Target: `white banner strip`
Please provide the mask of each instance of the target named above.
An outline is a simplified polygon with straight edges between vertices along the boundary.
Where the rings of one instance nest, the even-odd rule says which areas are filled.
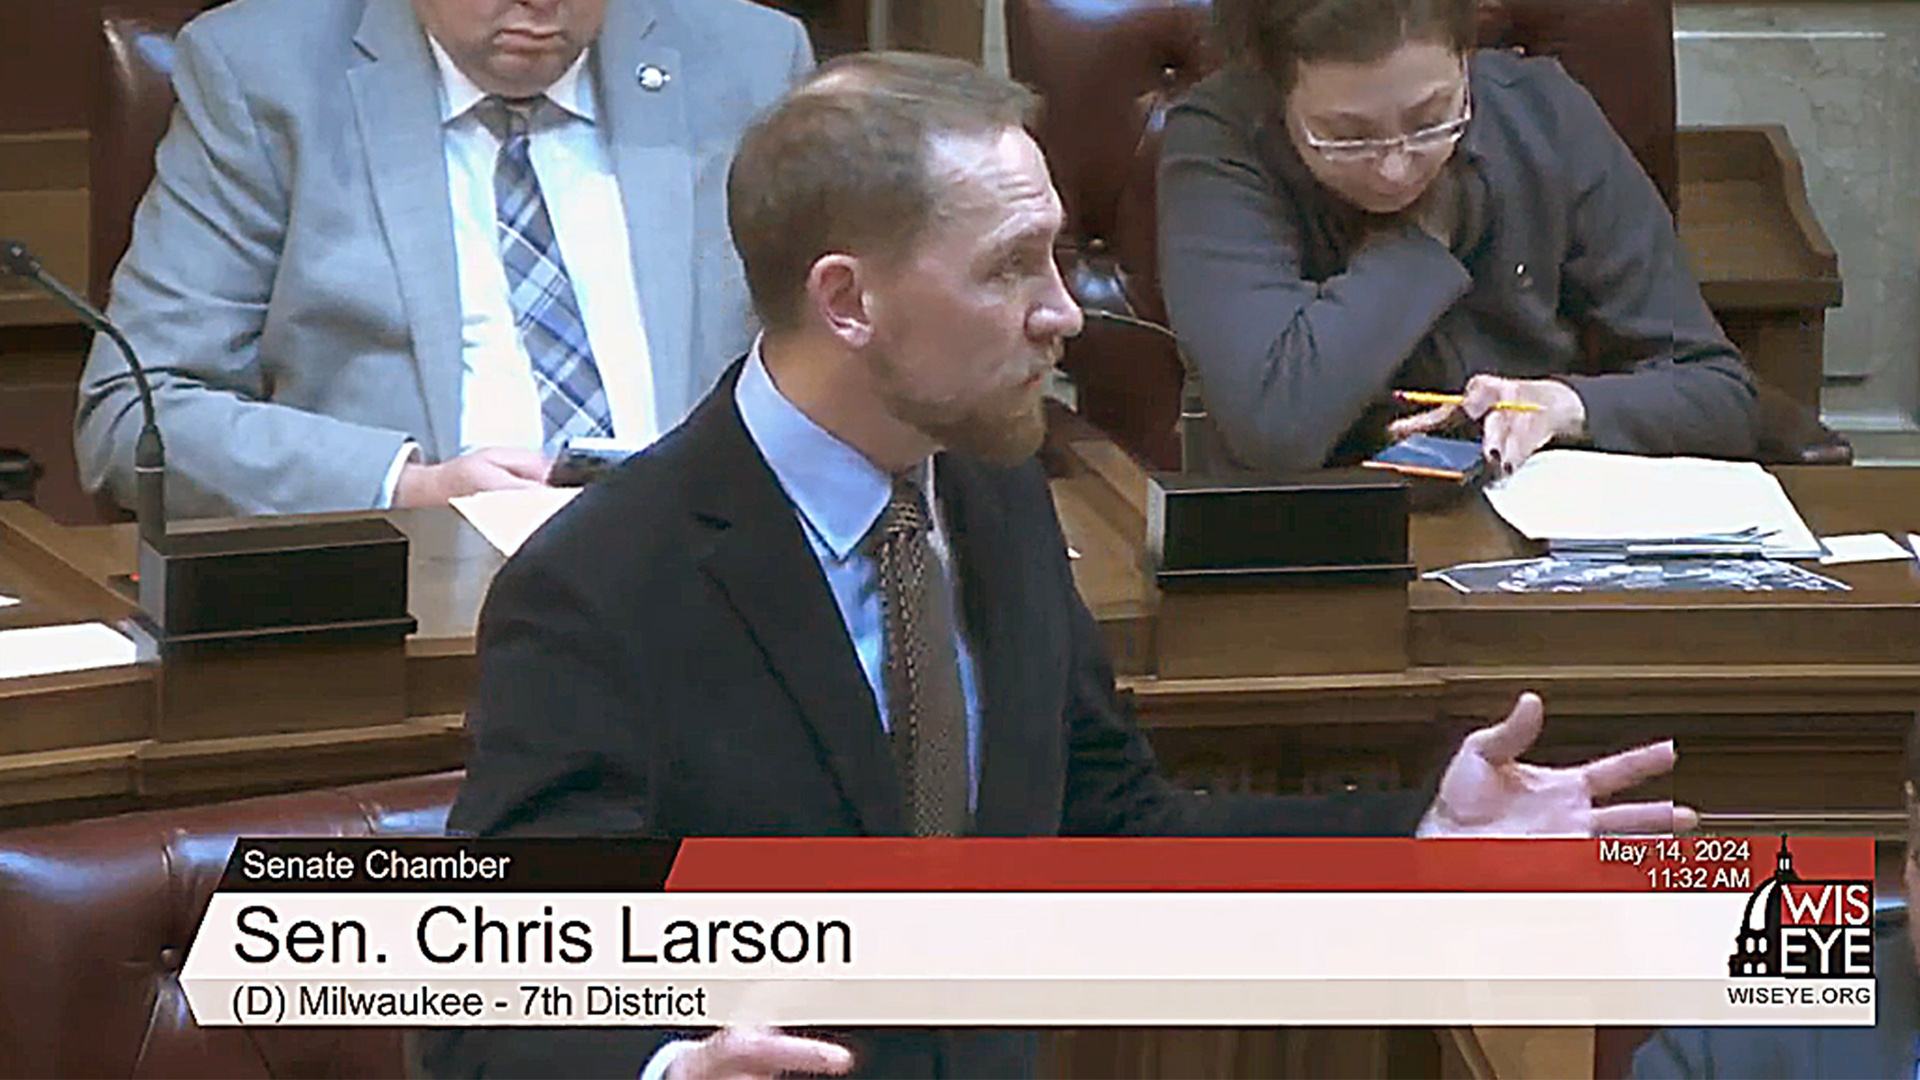
[[[1745,923],[1748,897],[1729,893],[1231,894],[1195,893],[776,894],[339,894],[222,892],[215,894],[182,974],[189,1002],[200,1024],[611,1024],[701,1027],[724,1023],[1025,1025],[1290,1024],[1872,1024],[1872,977],[1862,965],[1848,978],[1729,978],[1728,971]],[[1776,974],[1802,971],[1817,957],[1867,956],[1870,929],[1840,926],[1787,931]]]
[[[1025,980],[677,980],[610,982],[497,979],[398,981],[195,980],[187,990],[195,1018],[201,1026],[616,1026],[690,1028],[740,1024],[773,1025],[1136,1026],[1187,1025],[1733,1025],[1861,1026],[1873,1024],[1872,983],[1770,981],[1730,987],[1730,980],[1219,980],[1097,981],[1036,978]]]

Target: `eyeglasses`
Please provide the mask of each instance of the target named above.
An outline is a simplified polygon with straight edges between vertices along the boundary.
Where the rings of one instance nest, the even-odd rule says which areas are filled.
[[[1449,149],[1461,139],[1472,117],[1471,85],[1464,85],[1462,114],[1457,118],[1395,138],[1373,139],[1328,140],[1317,137],[1302,122],[1301,129],[1308,144],[1331,163],[1358,163],[1383,159],[1399,148],[1411,155],[1424,154]]]

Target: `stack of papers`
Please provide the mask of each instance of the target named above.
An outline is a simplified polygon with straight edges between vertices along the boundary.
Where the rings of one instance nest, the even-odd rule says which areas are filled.
[[[1705,556],[1747,556],[1780,559],[1817,559],[1825,552],[1774,477],[1757,464],[1689,458],[1653,458],[1575,450],[1547,450],[1533,456],[1519,470],[1485,489],[1489,502],[1500,516],[1528,539],[1547,541],[1556,556],[1590,558]]]
[[[1820,540],[1826,552],[1819,561],[1824,565],[1836,565],[1880,561],[1906,560],[1914,557],[1914,553],[1886,534],[1866,534],[1824,537]]]
[[[529,537],[584,490],[578,487],[538,487],[489,491],[451,499],[451,505],[504,556],[512,556]]]
[[[105,624],[87,623],[26,628],[0,631],[0,679],[6,679],[128,665],[137,663],[137,648],[133,641]]]
[[[1458,565],[1423,575],[1426,579],[1440,581],[1463,593],[1541,593],[1741,591],[1745,592],[1798,591],[1850,591],[1848,584],[1788,563],[1762,558],[1707,558],[1612,560],[1572,559],[1550,557]]]

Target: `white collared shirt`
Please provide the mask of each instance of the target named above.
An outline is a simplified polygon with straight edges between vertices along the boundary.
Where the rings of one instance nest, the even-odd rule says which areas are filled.
[[[659,436],[650,358],[640,306],[622,197],[607,146],[596,124],[597,105],[586,67],[590,48],[543,95],[565,112],[567,119],[535,127],[529,150],[608,400],[617,441],[642,448]],[[427,38],[440,73],[444,145],[451,202],[462,318],[462,368],[459,453],[487,447],[543,448],[544,430],[531,363],[514,322],[498,240],[493,177],[501,143],[471,111],[486,95],[455,64],[431,34]],[[386,489],[389,505],[405,455],[390,473]]]

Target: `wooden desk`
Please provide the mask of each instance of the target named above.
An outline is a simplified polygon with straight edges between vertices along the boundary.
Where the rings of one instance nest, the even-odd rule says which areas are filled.
[[[284,697],[272,655],[252,658],[258,676],[233,691],[243,704],[254,706],[258,718],[249,723],[244,711],[235,722],[246,729],[217,737],[177,737],[170,732],[161,704],[163,671],[149,665],[0,681],[0,826],[188,802],[207,802],[274,790],[323,786],[458,767],[462,759],[463,713],[473,673],[473,636],[481,601],[502,558],[453,511],[395,511],[389,516],[412,540],[408,605],[419,626],[404,648],[405,706],[401,721],[290,730],[276,721],[275,697]],[[135,605],[107,582],[134,565],[132,526],[60,527],[24,504],[0,503],[0,591],[24,601],[0,611],[0,629],[89,620],[120,621],[133,613]],[[337,656],[295,654],[296,663],[336,664]],[[344,686],[356,673],[335,669]]]
[[[388,515],[411,538],[410,607],[420,627],[405,647],[407,722],[294,733],[274,729],[271,678],[254,688],[262,702],[258,732],[230,739],[168,740],[156,684],[165,674],[143,666],[0,682],[0,826],[173,803],[212,801],[275,788],[318,786],[455,767],[461,758],[461,711],[473,674],[473,638],[479,608],[501,558],[452,511],[401,511]],[[1046,1074],[1066,1078],[1232,1076],[1482,1076],[1461,1062],[1480,1055],[1470,1033],[1409,1028],[1384,1031],[1361,1029],[1180,1029],[1064,1030],[1048,1033]],[[133,563],[134,537],[130,526],[72,528],[60,527],[23,505],[0,504],[0,590],[25,601],[0,612],[0,629],[91,619],[117,620],[131,613],[132,604],[104,583]]]
[[[1169,768],[1195,786],[1262,791],[1402,781],[1434,761],[1451,729],[1501,713],[1521,687],[1545,692],[1552,717],[1539,758],[1582,756],[1652,737],[1678,737],[1684,760],[1673,790],[1709,813],[1709,825],[1729,831],[1797,830],[1899,834],[1899,747],[1920,695],[1920,577],[1909,563],[1831,568],[1856,591],[1837,595],[1466,597],[1424,582],[1407,589],[1407,664],[1402,671],[1170,681],[1154,677],[1158,598],[1137,564],[1145,477],[1107,443],[1073,445],[1054,487],[1080,587],[1117,650],[1140,714]],[[262,680],[259,731],[226,739],[167,740],[153,669],[136,667],[0,683],[0,824],[442,769],[461,760],[461,712],[472,677],[476,613],[501,558],[452,511],[405,511],[390,516],[413,540],[409,603],[421,629],[405,646],[406,722],[293,733],[274,729],[271,684]],[[1500,1038],[1416,1029],[1137,1029],[1058,1032],[1047,1043],[1055,1076],[1149,1076],[1488,1075]],[[103,582],[133,562],[130,527],[63,529],[22,505],[0,505],[0,588],[27,601],[0,612],[0,628],[125,615],[131,605]],[[1920,470],[1786,469],[1782,479],[1816,532],[1899,530],[1920,492]],[[1416,518],[1411,543],[1421,568],[1521,554],[1526,545],[1477,501]],[[1505,1057],[1532,1060],[1543,1048],[1584,1054],[1578,1032],[1564,1038],[1521,1032]]]
[[[1408,586],[1404,670],[1233,678],[1157,678],[1158,597],[1137,565],[1144,477],[1109,445],[1078,443],[1055,489],[1081,589],[1113,645],[1118,669],[1170,770],[1195,785],[1239,791],[1402,783],[1430,767],[1454,731],[1499,715],[1521,689],[1541,690],[1551,717],[1542,758],[1573,757],[1653,738],[1679,738],[1683,756],[1673,790],[1729,830],[1828,830],[1900,836],[1898,761],[1920,694],[1920,578],[1911,562],[1828,568],[1854,588],[1844,594],[1585,594],[1581,596],[1462,596],[1429,581]],[[29,821],[442,769],[461,760],[461,716],[472,677],[473,624],[500,557],[452,511],[398,511],[391,517],[412,539],[411,608],[421,627],[405,647],[405,720],[322,730],[277,730],[271,683],[257,687],[258,728],[223,738],[166,738],[154,668],[136,667],[0,682],[0,822]],[[60,528],[23,505],[0,505],[0,588],[26,600],[0,612],[0,627],[126,617],[132,605],[103,582],[132,565],[131,527]],[[1906,469],[1781,469],[1780,477],[1816,532],[1907,531],[1911,505],[1920,505],[1920,472]],[[1422,569],[1523,553],[1527,546],[1479,500],[1414,518],[1413,556]],[[1238,643],[1284,661],[1291,642]]]
[[[1920,576],[1911,562],[1826,568],[1854,588],[1847,594],[1464,596],[1428,581],[1407,588],[1406,663],[1401,670],[1205,679],[1156,678],[1157,595],[1137,563],[1145,478],[1107,444],[1080,443],[1055,488],[1080,587],[1113,646],[1117,669],[1170,769],[1194,784],[1224,789],[1279,790],[1404,782],[1432,764],[1450,732],[1501,714],[1522,688],[1544,693],[1551,717],[1543,757],[1596,753],[1648,738],[1677,737],[1683,753],[1675,790],[1723,829],[1901,832],[1898,774],[1902,743],[1920,697]],[[402,511],[391,517],[413,540],[409,604],[421,627],[405,646],[406,714],[403,722],[298,732],[276,729],[270,673],[263,667],[258,728],[219,739],[168,739],[153,668],[137,667],[0,682],[0,823],[422,772],[457,765],[477,614],[500,557],[452,511]],[[60,528],[22,504],[0,504],[0,588],[27,601],[0,611],[0,628],[127,616],[132,605],[103,582],[132,565],[131,527]],[[1920,470],[1787,468],[1778,473],[1816,532],[1905,531],[1920,497]],[[1414,520],[1412,552],[1421,569],[1523,554],[1528,546],[1477,500]],[[1283,669],[1288,641],[1241,643],[1269,651]]]
[[[1544,694],[1550,719],[1540,758],[1570,759],[1655,738],[1677,738],[1683,756],[1671,790],[1707,814],[1709,827],[1733,831],[1802,830],[1901,836],[1900,769],[1903,741],[1920,703],[1920,576],[1913,561],[1821,568],[1853,586],[1849,593],[1465,596],[1437,583],[1416,582],[1407,589],[1406,664],[1400,671],[1167,680],[1156,676],[1157,595],[1135,556],[1143,529],[1144,476],[1095,444],[1076,446],[1067,475],[1056,482],[1078,582],[1106,633],[1127,686],[1169,769],[1195,785],[1228,790],[1289,790],[1404,782],[1429,765],[1441,734],[1500,716],[1523,688]],[[1799,467],[1776,471],[1816,534],[1907,530],[1920,500],[1920,470]],[[1529,554],[1532,549],[1477,497],[1447,511],[1415,516],[1411,554],[1421,569]],[[1285,668],[1287,641],[1241,644],[1271,649],[1276,670]]]

